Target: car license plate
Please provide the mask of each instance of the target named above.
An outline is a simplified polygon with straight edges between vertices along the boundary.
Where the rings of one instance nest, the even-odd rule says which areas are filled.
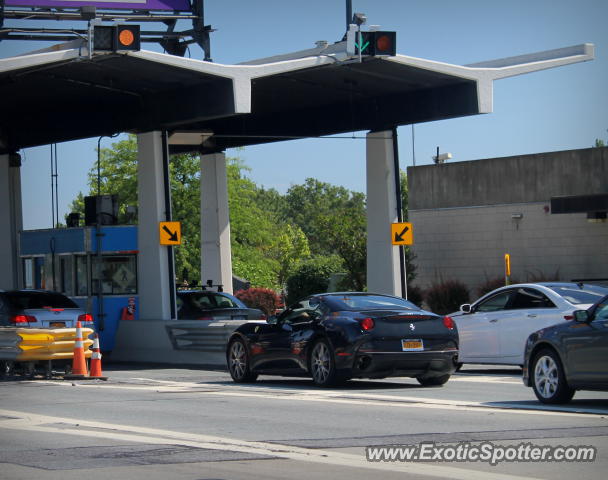
[[[51,322],[50,325],[51,328],[64,328],[65,326],[65,322]]]
[[[420,351],[424,350],[423,343],[424,342],[420,339],[402,339],[401,341],[402,347],[402,351]]]

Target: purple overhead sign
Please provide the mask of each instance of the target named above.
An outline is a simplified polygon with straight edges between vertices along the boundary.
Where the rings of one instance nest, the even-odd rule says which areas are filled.
[[[191,6],[189,0],[106,0],[106,1],[92,0],[5,0],[5,5],[35,7],[69,7],[78,8],[84,6],[94,6],[99,8],[112,9],[145,10],[160,10],[183,11],[191,11]]]

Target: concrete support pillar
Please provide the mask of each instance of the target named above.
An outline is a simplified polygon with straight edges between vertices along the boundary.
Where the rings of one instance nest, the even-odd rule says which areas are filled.
[[[167,217],[165,197],[163,151],[166,146],[163,141],[163,133],[157,131],[138,134],[138,199],[139,203],[138,222],[138,288],[140,312],[139,318],[143,320],[161,319],[166,320],[171,319],[171,299],[170,288],[174,288],[175,279],[170,279],[169,258],[169,247],[160,245],[159,230],[159,222],[166,221]]]
[[[2,232],[0,236],[0,289],[13,289],[21,287],[21,263],[19,257],[19,232],[23,229],[20,170],[21,164],[19,155],[0,155],[0,225],[2,225]]]
[[[392,131],[368,132],[366,143],[367,201],[367,281],[368,291],[398,296],[402,296],[400,280],[399,251],[397,246],[393,246],[391,242],[391,224],[397,221],[398,217],[396,196],[395,177],[399,173],[395,172],[392,135]]]
[[[226,292],[232,293],[232,273],[229,212],[225,153],[215,154],[201,156],[201,279],[204,284],[208,280],[212,280],[214,284],[221,284]]]

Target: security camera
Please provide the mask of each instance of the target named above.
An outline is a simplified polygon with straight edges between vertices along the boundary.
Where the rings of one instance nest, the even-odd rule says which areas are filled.
[[[353,23],[359,26],[360,26],[366,23],[367,19],[366,15],[363,13],[354,13],[353,16]]]

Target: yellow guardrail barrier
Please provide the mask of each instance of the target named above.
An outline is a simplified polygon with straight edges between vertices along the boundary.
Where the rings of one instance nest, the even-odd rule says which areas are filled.
[[[25,362],[47,360],[63,360],[72,358],[76,336],[76,328],[43,329],[17,328],[0,328],[0,360],[8,360],[18,362]],[[87,328],[82,328],[83,341],[85,357],[89,359],[92,353],[90,349],[94,340],[87,338],[93,333],[93,329]]]

